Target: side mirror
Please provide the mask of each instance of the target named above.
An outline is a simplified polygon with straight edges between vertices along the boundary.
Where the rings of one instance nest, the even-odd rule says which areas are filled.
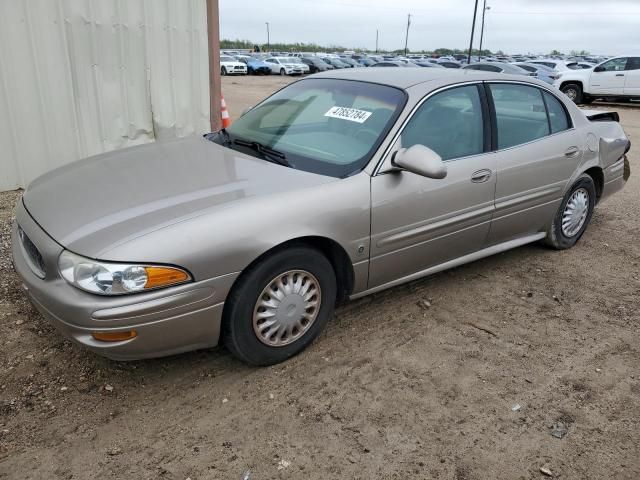
[[[398,150],[394,155],[392,161],[392,165],[406,171],[429,178],[438,179],[442,179],[446,177],[447,173],[447,169],[441,157],[434,151],[423,145],[418,144],[411,147]]]
[[[594,68],[594,72],[600,72],[605,71],[604,67],[600,66],[598,66]]]

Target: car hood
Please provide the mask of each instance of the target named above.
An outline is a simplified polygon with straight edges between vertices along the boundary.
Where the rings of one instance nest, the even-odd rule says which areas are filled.
[[[95,258],[118,245],[151,232],[191,218],[234,206],[252,197],[273,195],[335,181],[335,178],[301,171],[271,163],[218,145],[201,137],[189,137],[170,141],[161,141],[102,154],[64,166],[40,177],[30,184],[23,197],[24,206],[37,223],[55,240],[64,247],[79,254]]]

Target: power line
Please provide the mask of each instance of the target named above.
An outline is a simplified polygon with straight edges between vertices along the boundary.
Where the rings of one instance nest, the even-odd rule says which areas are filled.
[[[545,12],[529,12],[507,11],[492,11],[492,15],[496,14],[501,15],[543,15],[547,16],[560,15],[567,16],[565,15],[576,16],[598,16],[596,17],[605,16],[636,16],[640,15],[640,12],[559,12],[555,11]]]

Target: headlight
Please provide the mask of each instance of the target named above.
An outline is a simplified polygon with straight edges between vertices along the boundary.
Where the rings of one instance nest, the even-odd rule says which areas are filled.
[[[191,281],[190,275],[183,270],[173,267],[102,262],[86,258],[64,250],[60,256],[58,262],[60,272],[63,278],[76,287],[88,292],[103,295],[116,295],[132,293],[176,285]]]

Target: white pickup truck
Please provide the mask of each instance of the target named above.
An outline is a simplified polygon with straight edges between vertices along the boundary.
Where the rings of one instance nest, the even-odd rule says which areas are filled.
[[[577,70],[571,70],[559,72],[559,78],[554,81],[554,85],[567,95],[576,103],[586,104],[597,98],[640,98],[640,56],[620,56],[608,60],[591,69]]]

